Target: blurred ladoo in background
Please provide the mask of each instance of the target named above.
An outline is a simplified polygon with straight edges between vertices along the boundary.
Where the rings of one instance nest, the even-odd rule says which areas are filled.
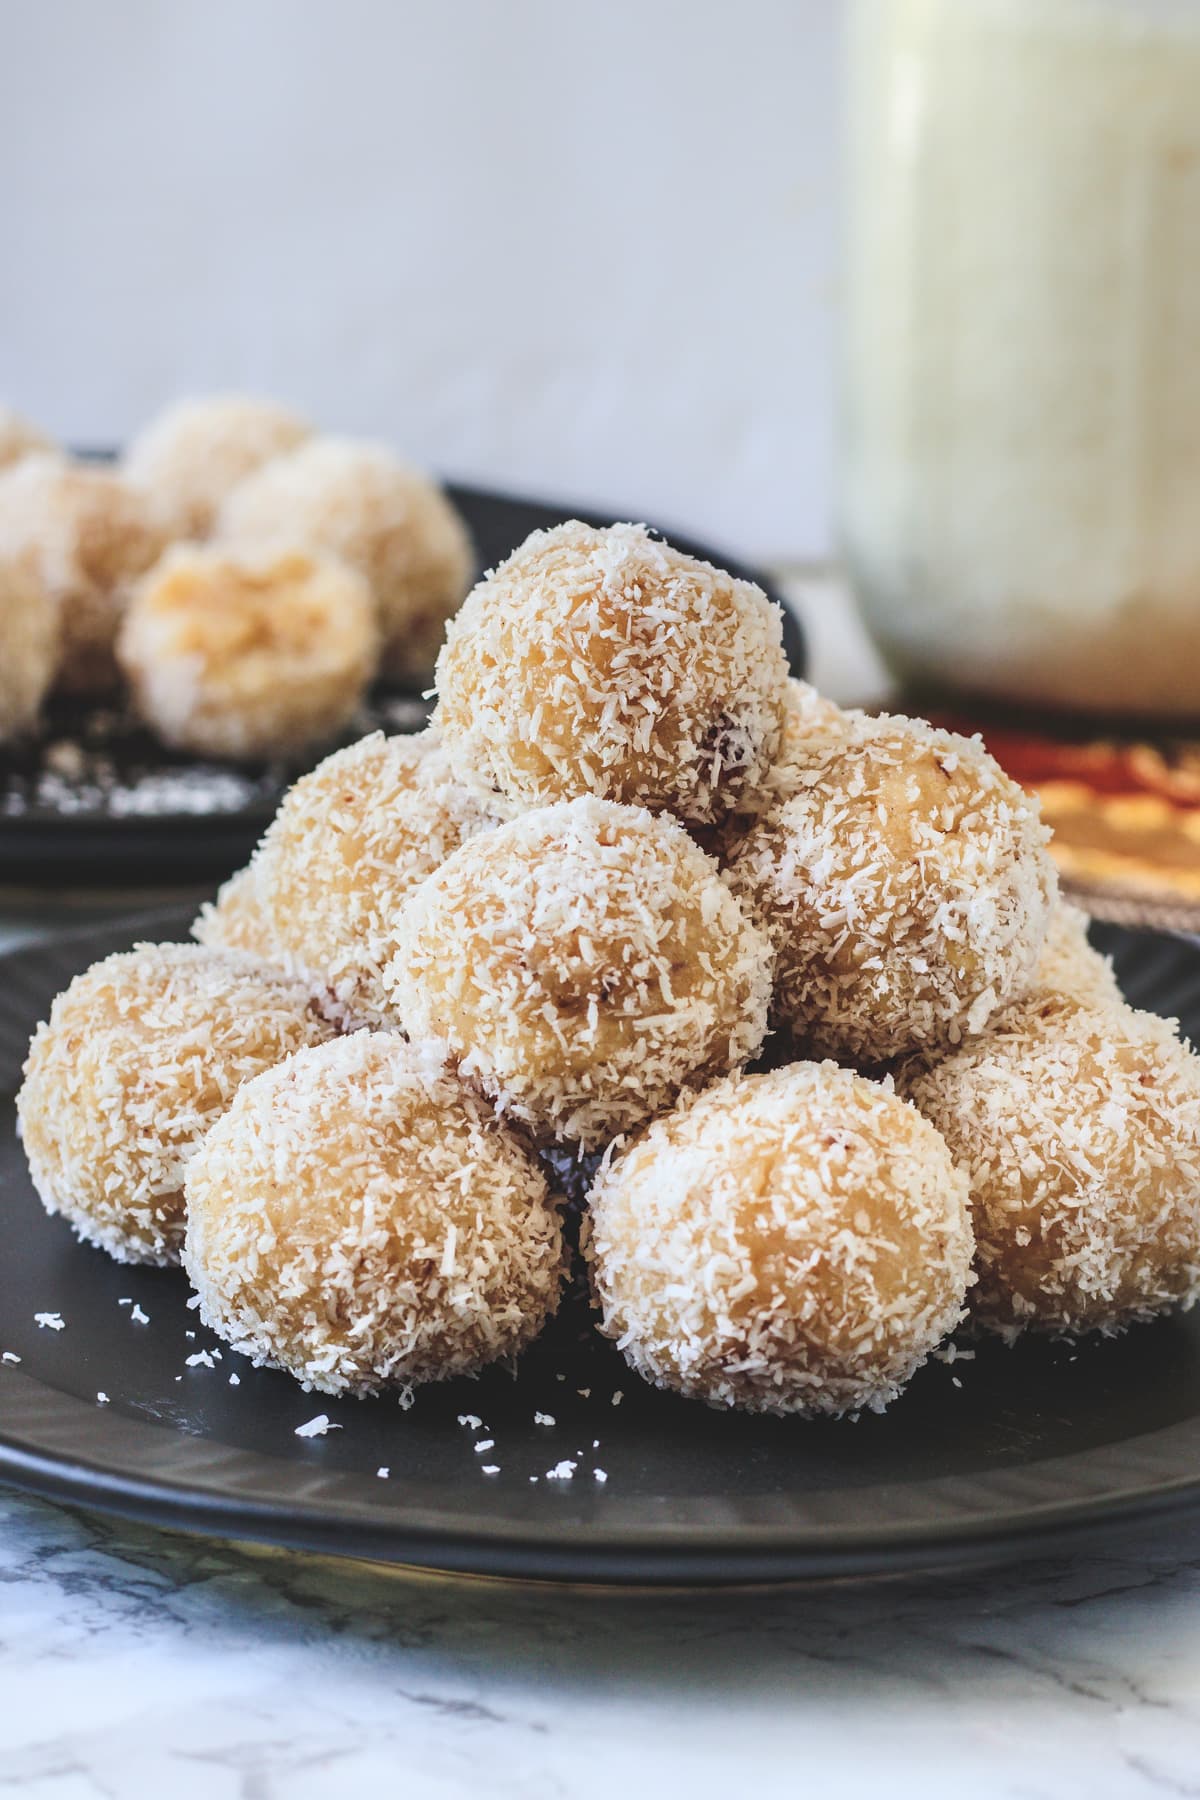
[[[1200,708],[1200,9],[1192,0],[855,0],[849,43],[850,148],[842,535],[852,579],[875,638],[906,683],[1031,705],[1194,721]]]

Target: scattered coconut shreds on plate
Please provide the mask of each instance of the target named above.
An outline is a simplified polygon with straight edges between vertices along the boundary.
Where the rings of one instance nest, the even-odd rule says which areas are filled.
[[[22,766],[11,774],[0,800],[0,814],[3,818],[92,816],[114,818],[161,817],[165,815],[211,816],[228,814],[273,797],[285,774],[281,766],[273,763],[260,774],[248,775],[213,764],[172,767],[153,766],[151,747],[142,743],[134,721],[108,707],[93,708],[77,725],[78,735],[56,735],[24,757]]]
[[[0,1357],[0,1361],[6,1364],[17,1365],[21,1363],[22,1359],[17,1353],[10,1351],[4,1351]]]
[[[482,1465],[481,1473],[490,1476],[495,1475],[500,1473],[500,1466],[493,1464]]]
[[[546,1472],[547,1479],[566,1481],[573,1479],[577,1465],[574,1460],[564,1459]]]
[[[482,1421],[479,1416],[469,1413],[458,1415],[457,1422],[460,1427],[472,1430],[478,1430],[482,1428]]]
[[[109,1404],[109,1397],[107,1393],[102,1390],[98,1390],[96,1394],[96,1402],[100,1405],[105,1405]]]
[[[237,1387],[236,1386],[240,1385],[240,1376],[235,1372],[230,1372],[228,1385]]]
[[[201,1350],[187,1357],[184,1365],[189,1368],[200,1366],[210,1369],[215,1368],[215,1362],[212,1355],[207,1350]]]
[[[323,1413],[316,1416],[305,1423],[295,1428],[294,1435],[301,1438],[309,1438],[322,1437],[332,1430],[339,1430],[341,1426],[331,1421],[327,1415]]]
[[[536,1410],[533,1415],[533,1421],[535,1425],[547,1427],[554,1427],[556,1424],[556,1416]]]
[[[474,1445],[474,1449],[477,1454],[484,1453],[494,1448],[495,1439],[487,1438],[479,1441]]]
[[[66,1328],[66,1322],[60,1313],[47,1311],[34,1313],[35,1324],[41,1329],[48,1329],[59,1332]]]
[[[140,1305],[135,1303],[131,1308],[130,1317],[131,1322],[139,1324],[149,1324],[150,1320],[149,1315],[144,1312]]]
[[[624,1397],[623,1390],[618,1389],[613,1392],[611,1399],[611,1403],[614,1407],[620,1405]]]
[[[384,1479],[388,1479],[390,1475],[390,1468],[387,1466],[380,1466],[376,1472],[377,1478]]]
[[[593,1477],[596,1482],[602,1484],[607,1482],[608,1478],[607,1472],[601,1468],[595,1468],[593,1471]]]

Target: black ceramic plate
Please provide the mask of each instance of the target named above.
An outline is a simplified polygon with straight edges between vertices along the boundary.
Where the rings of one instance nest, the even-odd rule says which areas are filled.
[[[575,1581],[720,1582],[898,1572],[1016,1557],[1079,1533],[1193,1506],[1200,1498],[1200,1312],[1076,1347],[1030,1342],[1012,1351],[984,1344],[973,1360],[930,1363],[886,1416],[817,1424],[721,1415],[645,1388],[594,1334],[577,1296],[512,1378],[502,1371],[421,1391],[407,1413],[391,1398],[337,1402],[306,1394],[285,1375],[252,1369],[197,1324],[181,1273],[126,1269],[76,1242],[62,1222],[46,1218],[32,1192],[14,1131],[12,1099],[28,1034],[56,991],[92,959],[146,936],[182,935],[187,920],[176,910],[14,952],[0,963],[0,1194],[4,1231],[0,1270],[0,1350],[21,1359],[0,1364],[0,1476],[31,1488],[177,1528],[442,1569]],[[1200,1027],[1200,952],[1182,941],[1104,929],[1130,997]],[[303,1440],[295,1428],[323,1412],[341,1429]],[[62,1331],[35,1323],[38,1312],[61,1315]]]
[[[4,879],[27,881],[67,875],[77,879],[163,882],[165,870],[178,880],[220,877],[245,861],[299,767],[200,763],[168,750],[114,709],[65,700],[52,703],[37,742],[23,749],[0,748],[0,868]],[[576,517],[602,525],[614,516],[450,483],[447,491],[470,527],[481,571],[503,560],[531,532]],[[676,546],[759,583],[783,608],[786,646],[793,673],[805,673],[805,647],[800,625],[768,578],[722,552],[672,530],[667,533]],[[345,741],[373,729],[419,729],[428,713],[418,696],[380,688],[372,693]]]

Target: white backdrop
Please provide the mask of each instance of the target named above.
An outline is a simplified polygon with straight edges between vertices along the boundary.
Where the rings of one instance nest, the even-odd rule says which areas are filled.
[[[830,489],[838,0],[0,0],[0,395],[73,441],[114,441],[175,393],[232,386],[277,392],[332,427],[381,435],[443,472],[563,495],[694,527],[749,553],[802,556],[826,545]]]

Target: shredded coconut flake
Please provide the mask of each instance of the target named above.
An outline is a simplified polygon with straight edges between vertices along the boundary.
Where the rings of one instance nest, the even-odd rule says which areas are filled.
[[[311,1438],[324,1436],[332,1430],[341,1429],[341,1426],[331,1421],[327,1414],[321,1413],[295,1429],[294,1435],[301,1438]]]

